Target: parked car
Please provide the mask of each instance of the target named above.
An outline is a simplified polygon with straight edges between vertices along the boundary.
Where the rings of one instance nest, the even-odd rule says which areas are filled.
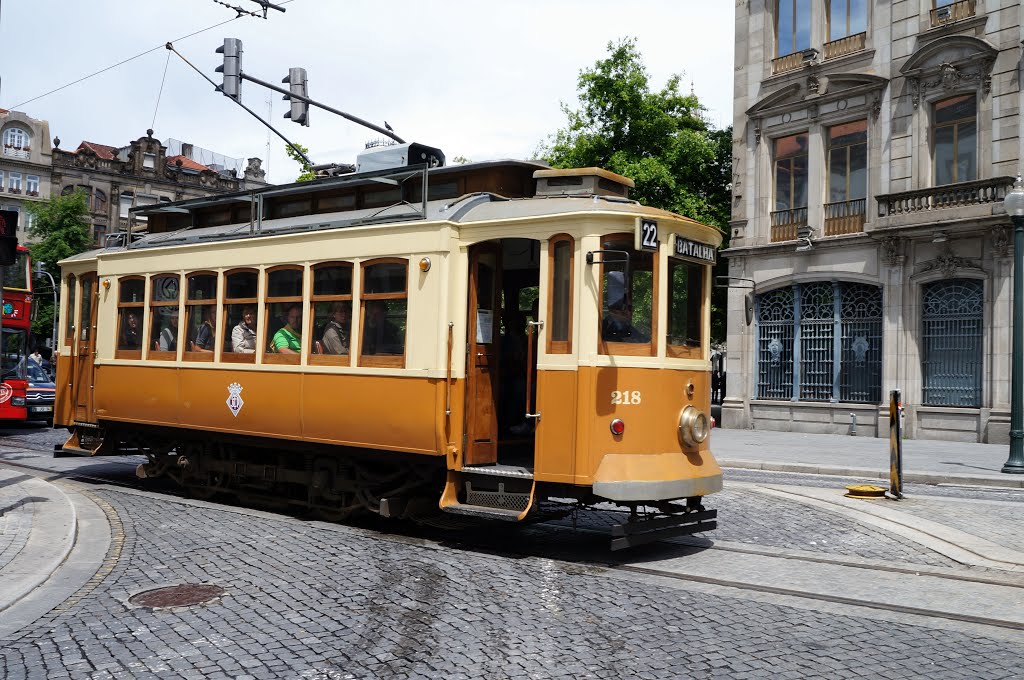
[[[36,420],[44,420],[51,425],[53,418],[53,410],[55,398],[55,385],[51,378],[41,366],[33,361],[28,361],[28,385],[26,397],[26,402],[28,413],[27,419],[31,421]]]

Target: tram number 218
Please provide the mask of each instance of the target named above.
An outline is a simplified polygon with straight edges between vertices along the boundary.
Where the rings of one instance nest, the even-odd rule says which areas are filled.
[[[641,391],[613,391],[611,394],[611,405],[637,405],[641,404]]]

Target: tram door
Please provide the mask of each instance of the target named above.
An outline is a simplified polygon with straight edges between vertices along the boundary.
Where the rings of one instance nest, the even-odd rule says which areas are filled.
[[[93,372],[94,368],[97,300],[97,278],[95,274],[86,274],[81,277],[80,316],[75,339],[76,353],[73,359],[74,365],[72,369],[75,412],[75,420],[82,422],[93,422]]]
[[[498,441],[497,397],[499,393],[500,341],[499,325],[500,311],[500,278],[501,252],[497,243],[484,243],[471,247],[469,255],[469,310],[466,365],[467,377],[465,465],[484,465],[497,463]]]

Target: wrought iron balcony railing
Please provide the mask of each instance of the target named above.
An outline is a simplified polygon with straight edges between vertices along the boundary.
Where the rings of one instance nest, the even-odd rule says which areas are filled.
[[[845,201],[828,203],[824,204],[824,236],[830,236],[858,233],[863,231],[866,212],[866,198]]]
[[[823,55],[826,60],[865,50],[867,33],[861,32],[823,44]]]
[[[771,224],[771,242],[777,242],[796,240],[798,233],[798,228],[807,225],[807,207],[801,207],[792,209],[770,212]]]
[[[930,12],[931,25],[933,28],[972,17],[976,15],[976,0],[962,0],[942,7],[933,8]]]
[[[1014,184],[1014,177],[1005,176],[994,178],[964,182],[890,194],[881,195],[877,197],[879,217],[883,217],[981,204],[1000,203]]]

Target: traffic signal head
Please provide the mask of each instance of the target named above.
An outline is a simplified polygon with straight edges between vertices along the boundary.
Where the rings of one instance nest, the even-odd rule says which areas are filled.
[[[19,214],[16,210],[0,210],[0,266],[7,266],[12,265],[16,262],[18,241],[17,236],[17,230]]]
[[[241,39],[225,38],[223,45],[215,50],[219,54],[223,54],[223,64],[215,70],[219,73],[223,73],[223,83],[220,89],[226,95],[237,101],[241,102],[242,45]]]
[[[290,110],[284,114],[284,117],[304,126],[309,126],[309,104],[286,94],[283,99],[290,102]],[[308,98],[308,89],[306,68],[289,68],[289,75],[281,81],[288,84],[291,92]]]

